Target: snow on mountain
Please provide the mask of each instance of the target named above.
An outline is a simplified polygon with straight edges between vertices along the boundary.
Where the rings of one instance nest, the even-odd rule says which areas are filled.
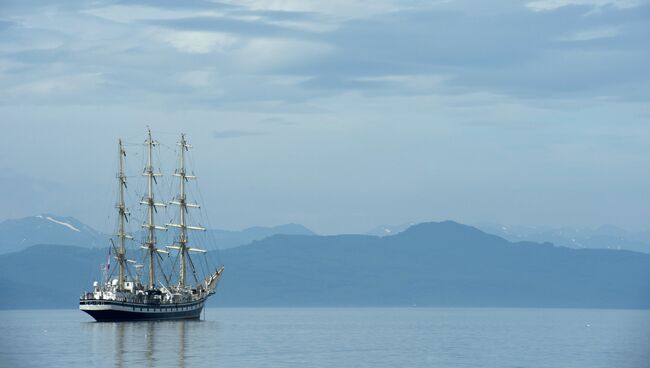
[[[0,254],[18,251],[39,244],[73,245],[92,248],[97,247],[105,247],[110,244],[109,239],[110,235],[100,232],[72,217],[57,216],[52,214],[42,214],[18,219],[11,219],[0,222]],[[232,248],[271,236],[279,234],[302,235],[315,235],[312,231],[299,224],[285,224],[277,226],[267,227],[258,226],[236,231],[213,229],[208,230],[208,236],[204,240],[213,241],[216,248]],[[141,239],[143,233],[137,230],[133,235],[136,241]],[[170,237],[174,234],[170,232]]]
[[[400,233],[404,231],[416,223],[406,223],[408,224],[394,225],[381,225],[374,228],[367,232],[366,231],[366,235],[383,236],[387,236],[394,235]]]
[[[36,244],[48,244],[73,245],[87,247],[102,247],[107,245],[108,236],[79,221],[75,218],[69,217],[58,216],[51,214],[40,214],[42,215],[33,216],[17,219],[11,219],[0,222],[0,253],[4,253],[18,251]]]
[[[44,217],[48,220],[53,222],[64,226],[67,227],[72,230],[78,232],[80,232],[80,230],[68,223],[61,221],[56,220],[49,216]],[[43,218],[42,214],[36,217]]]
[[[511,226],[506,227],[498,224],[491,224],[486,223],[475,225],[485,232],[497,235],[511,241],[520,241],[549,242],[559,246],[582,249],[585,248],[592,248],[611,249],[618,250],[622,249],[650,253],[650,237],[645,233],[638,233],[627,231],[612,225],[604,225],[595,229],[562,227],[563,228],[541,227]]]

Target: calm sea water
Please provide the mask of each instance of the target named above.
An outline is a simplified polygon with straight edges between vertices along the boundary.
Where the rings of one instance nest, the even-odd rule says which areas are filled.
[[[643,368],[650,367],[650,311],[613,310],[512,309],[368,308],[228,309],[207,309],[205,321],[109,323],[96,323],[78,310],[0,311],[0,367],[318,367],[518,367]]]

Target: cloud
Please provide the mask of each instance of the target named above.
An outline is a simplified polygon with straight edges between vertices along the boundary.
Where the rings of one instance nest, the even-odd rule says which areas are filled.
[[[156,37],[169,44],[179,51],[188,53],[205,54],[213,52],[223,52],[234,46],[238,43],[238,39],[230,34],[209,32],[172,32],[166,31],[161,33]]]
[[[408,1],[398,0],[377,0],[373,1],[355,0],[332,0],[328,1],[308,0],[280,0],[276,1],[256,0],[226,0],[223,2],[238,5],[242,5],[254,10],[319,13],[339,17],[350,18],[371,17],[380,14],[384,14],[398,11],[405,8],[409,8],[413,5]],[[434,1],[431,3],[436,3],[440,1]]]
[[[642,71],[643,60],[650,56],[641,35],[648,31],[647,18],[638,13],[644,9],[616,8],[597,16],[584,17],[581,9],[566,7],[553,12],[535,12],[514,8],[507,13],[465,14],[458,12],[431,11],[398,13],[360,21],[345,23],[326,39],[336,45],[336,52],[310,66],[320,72],[304,86],[315,89],[365,90],[372,93],[406,93],[418,91],[413,84],[403,83],[398,89],[395,83],[378,83],[378,79],[399,75],[405,76],[442,75],[447,77],[439,86],[446,88],[446,93],[470,92],[479,90],[510,95],[514,98],[539,98],[558,97],[570,90],[573,96],[593,96],[609,89],[621,98],[636,98],[637,92],[629,93],[624,90],[630,85],[647,86],[648,74]],[[566,42],[567,38],[596,41],[585,46]],[[630,69],[617,68],[625,63]],[[301,68],[295,73],[304,73],[305,68]],[[419,88],[423,94],[428,89]]]
[[[80,13],[88,14],[115,22],[126,23],[130,23],[143,20],[149,20],[153,19],[157,20],[176,19],[180,18],[184,16],[189,16],[196,13],[193,9],[181,9],[177,8],[173,9],[168,9],[155,6],[141,5],[111,5],[103,7],[85,9]]]
[[[608,27],[610,28],[605,28],[585,30],[576,32],[569,36],[559,40],[566,41],[586,41],[604,38],[614,37],[622,33],[619,28],[612,27]]]
[[[534,11],[550,11],[569,6],[578,6],[601,7],[610,6],[620,8],[630,8],[637,7],[645,2],[642,0],[538,0],[526,3],[527,7]]]
[[[254,131],[232,130],[225,130],[221,131],[213,131],[212,136],[216,139],[222,139],[239,138],[246,137],[259,136],[268,135],[268,132]]]
[[[618,99],[638,100],[648,85],[649,75],[642,66],[649,57],[645,39],[649,30],[648,6],[600,1],[534,1],[525,6],[504,0],[489,6],[469,6],[461,1],[428,3],[383,1],[371,4],[366,14],[345,13],[365,2],[336,3],[280,1],[219,4],[197,0],[183,6],[173,2],[148,1],[80,4],[78,9],[51,7],[8,16],[0,26],[0,95],[30,90],[40,91],[40,103],[47,100],[43,91],[65,90],[64,98],[52,98],[51,102],[102,103],[134,100],[203,106],[231,106],[238,109],[248,103],[299,104],[318,98],[359,92],[367,96],[488,93],[506,95],[513,99],[592,98],[606,94]],[[586,17],[584,6],[600,6],[605,11]],[[16,103],[21,98],[15,97],[3,103]],[[94,31],[79,32],[81,28]]]
[[[261,124],[267,124],[272,125],[289,126],[296,125],[296,123],[294,122],[281,117],[270,117],[262,119],[258,122]]]
[[[295,36],[295,32],[290,29],[269,23],[266,19],[254,15],[251,19],[244,16],[218,16],[212,15],[210,16],[204,16],[186,17],[171,19],[152,20],[145,22],[159,27],[187,31],[218,32],[224,32],[243,36],[268,37]]]
[[[237,50],[234,56],[236,60],[237,65],[247,70],[268,71],[290,71],[291,67],[303,65],[307,62],[320,59],[328,55],[334,51],[334,47],[329,44],[290,39],[264,38],[255,38],[249,40],[243,47]]]
[[[193,71],[182,72],[177,75],[178,81],[186,85],[196,88],[201,88],[213,86],[217,85],[217,75],[215,71],[209,70],[191,70]]]
[[[20,84],[12,88],[7,89],[4,93],[8,100],[4,103],[9,103],[13,101],[23,101],[27,100],[33,103],[37,103],[46,100],[64,100],[83,93],[91,93],[103,87],[106,82],[104,76],[100,73],[79,73],[40,78],[35,80]]]

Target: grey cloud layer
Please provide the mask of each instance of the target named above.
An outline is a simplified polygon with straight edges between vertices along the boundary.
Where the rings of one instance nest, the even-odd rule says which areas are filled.
[[[550,11],[533,11],[522,4],[507,2],[492,12],[478,13],[470,10],[470,2],[459,2],[421,9],[409,8],[365,18],[339,18],[312,12],[263,10],[206,2],[141,1],[137,2],[105,2],[34,9],[34,15],[9,15],[0,25],[3,48],[1,52],[5,103],[18,103],[32,93],[35,101],[47,102],[57,90],[59,96],[79,93],[82,101],[92,102],[86,91],[90,88],[102,101],[121,100],[117,95],[139,96],[143,100],[171,98],[190,104],[275,100],[294,102],[351,91],[383,95],[484,92],[509,95],[515,98],[576,96],[589,97],[605,95],[624,100],[637,100],[647,92],[649,49],[645,35],[650,34],[650,6],[643,5],[631,8],[601,7],[597,13],[589,6],[566,6]],[[163,17],[149,19],[145,11],[140,19],[122,21],[93,16],[91,10],[119,4],[133,6],[134,12],[150,9],[169,12]],[[59,24],[51,15],[48,23],[37,26],[39,12],[55,12],[61,19]],[[444,81],[427,85],[411,83],[423,76],[444,77]],[[191,71],[203,71],[206,83],[183,79]],[[245,82],[258,86],[254,92],[243,92]],[[66,78],[79,88],[65,88]]]

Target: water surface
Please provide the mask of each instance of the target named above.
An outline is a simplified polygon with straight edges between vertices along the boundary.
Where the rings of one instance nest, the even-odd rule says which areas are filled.
[[[205,320],[197,321],[110,323],[97,323],[78,310],[0,311],[0,367],[343,367],[509,367],[650,368],[650,311],[620,310],[536,309],[392,308],[273,308],[265,309],[243,308],[211,308],[206,311]]]

